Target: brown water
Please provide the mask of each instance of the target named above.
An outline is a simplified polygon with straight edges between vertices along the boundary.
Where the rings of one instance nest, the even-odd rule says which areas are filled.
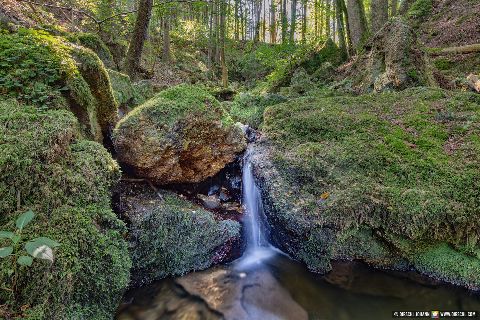
[[[420,311],[443,310],[480,310],[480,295],[458,287],[438,283],[414,273],[384,271],[373,269],[363,264],[354,262],[340,262],[335,264],[331,272],[323,276],[308,272],[303,265],[275,252],[272,256],[261,261],[239,269],[239,262],[188,275],[180,278],[163,280],[146,287],[131,291],[125,297],[125,301],[118,310],[117,319],[124,320],[185,319],[220,319],[224,317],[231,319],[314,319],[337,320],[357,319],[362,320],[391,319],[393,310],[416,310]]]

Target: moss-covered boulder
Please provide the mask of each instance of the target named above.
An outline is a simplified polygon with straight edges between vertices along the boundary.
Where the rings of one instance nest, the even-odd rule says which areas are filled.
[[[416,267],[420,272],[472,288],[480,288],[480,238],[478,232],[480,225],[480,154],[479,97],[473,94],[448,92],[439,89],[415,88],[396,93],[373,94],[361,96],[310,96],[267,108],[264,117],[264,140],[258,144],[252,157],[258,182],[262,187],[267,215],[273,227],[273,241],[296,258],[305,262],[310,269],[323,272],[330,268],[330,259],[362,259],[376,266],[395,267]]]
[[[15,33],[0,33],[0,90],[1,94],[7,97],[11,97],[40,109],[68,109],[74,113],[80,123],[82,134],[87,138],[102,141],[104,135],[108,133],[117,120],[117,105],[110,84],[110,80],[102,62],[94,52],[89,49],[70,43],[62,37],[52,35],[46,32],[29,29],[21,29]]]
[[[233,161],[238,153],[244,150],[246,144],[244,136],[240,126],[234,124],[230,116],[225,111],[217,100],[201,87],[186,85],[180,85],[166,90],[136,108],[120,121],[114,130],[113,141],[120,161],[131,167],[138,176],[147,178],[159,184],[194,182],[199,182],[217,173],[227,164]]]
[[[116,70],[107,69],[115,98],[120,107],[122,107],[124,111],[129,111],[129,109],[134,107],[143,103],[154,96],[154,90],[153,86],[149,80],[143,80],[133,83],[128,75],[115,71]]]
[[[230,220],[216,220],[213,214],[173,193],[164,190],[155,191],[147,184],[123,183],[118,186],[114,196],[117,210],[129,224],[129,247],[133,261],[132,284],[136,286],[169,276],[184,274],[188,272],[206,269],[212,265],[230,260],[239,253],[240,235],[240,223]]]
[[[127,230],[123,222],[117,218],[110,207],[110,189],[120,176],[119,167],[104,147],[95,142],[81,139],[78,122],[68,110],[44,110],[19,104],[14,100],[0,101],[0,230],[14,231],[17,215],[27,210],[33,210],[36,215],[34,221],[22,232],[25,238],[30,239],[40,236],[46,236],[59,242],[61,246],[55,249],[55,259],[53,263],[36,260],[31,267],[17,267],[15,277],[9,276],[8,271],[17,262],[12,258],[0,259],[0,281],[2,285],[0,300],[6,317],[17,315],[33,319],[110,319],[129,281],[130,259],[124,236]],[[2,288],[15,288],[14,294]],[[5,245],[5,239],[0,239],[0,248]]]

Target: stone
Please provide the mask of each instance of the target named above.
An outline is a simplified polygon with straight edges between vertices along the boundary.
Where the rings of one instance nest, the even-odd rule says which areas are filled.
[[[236,155],[244,150],[246,146],[245,138],[239,125],[234,124],[230,117],[215,98],[200,87],[181,85],[166,90],[135,109],[122,119],[114,130],[113,141],[120,161],[131,167],[136,175],[149,179],[158,184],[187,183],[199,182],[214,175],[235,159]]]

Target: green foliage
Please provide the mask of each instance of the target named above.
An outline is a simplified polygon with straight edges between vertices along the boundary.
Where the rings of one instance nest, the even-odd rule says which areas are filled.
[[[268,75],[267,82],[260,87],[270,91],[276,91],[281,87],[286,87],[290,85],[292,76],[298,68],[304,68],[306,72],[310,75],[312,74],[326,62],[330,62],[333,66],[337,66],[342,62],[337,45],[330,39],[323,43],[310,46],[299,47],[294,54],[278,62],[276,67],[272,73]]]
[[[429,15],[431,12],[433,8],[433,1],[431,0],[416,0],[410,7],[407,13],[408,17],[417,19],[421,19]]]
[[[0,243],[8,246],[0,248],[0,258],[10,261],[10,267],[5,271],[10,277],[10,283],[5,284],[10,286],[10,288],[1,288],[10,292],[10,299],[14,299],[17,292],[16,281],[18,274],[17,264],[23,267],[30,267],[33,262],[33,258],[48,260],[53,263],[54,257],[52,249],[61,245],[57,242],[46,237],[38,237],[28,241],[24,239],[22,231],[34,218],[34,213],[30,210],[20,214],[15,223],[16,227],[15,232],[4,231],[0,231]]]
[[[62,54],[54,54],[52,48],[52,44],[58,42],[55,38],[44,32],[27,30],[21,29],[18,33],[10,34],[4,33],[0,33],[0,90],[1,94],[7,97],[13,97],[25,102],[36,105],[42,108],[56,108],[61,107],[64,102],[62,95],[62,91],[67,90],[61,82],[62,75],[59,67],[62,61]]]
[[[450,60],[446,58],[439,58],[435,60],[434,59],[434,64],[437,69],[442,70],[448,70],[452,68],[453,64],[454,63]]]
[[[304,212],[301,219],[311,220],[317,226],[328,226],[340,231],[362,227],[382,230],[382,234],[400,235],[411,241],[434,243],[444,242],[456,247],[463,246],[465,252],[469,254],[478,250],[480,240],[478,236],[480,204],[480,165],[478,136],[480,132],[477,124],[479,120],[478,97],[468,93],[454,93],[436,89],[416,88],[400,92],[357,96],[336,96],[326,97],[313,95],[266,108],[263,128],[265,134],[274,145],[273,162],[285,185],[275,184],[278,193],[287,195],[293,192],[294,197],[288,196],[288,202],[299,211],[285,208],[280,211],[285,221],[296,221],[295,212]],[[295,222],[290,222],[293,230],[298,229]]]
[[[14,300],[5,292],[0,292],[0,300],[5,301],[12,314],[34,315],[40,319],[86,318],[93,319],[109,319],[128,283],[130,263],[127,246],[123,236],[126,231],[125,226],[110,209],[110,188],[119,177],[119,167],[104,148],[96,142],[80,139],[77,121],[71,113],[65,110],[41,110],[20,104],[14,100],[0,101],[0,200],[0,229],[7,230],[22,227],[22,238],[37,240],[28,244],[27,252],[33,252],[39,244],[53,246],[47,238],[54,239],[62,244],[52,265],[40,261],[29,268],[20,268],[16,282],[17,295]],[[23,228],[29,217],[24,215],[23,224],[15,220],[19,210],[25,210],[30,208],[36,212],[35,223]],[[6,259],[0,259],[0,283],[10,283],[8,272],[11,265]],[[29,263],[28,258],[22,258],[21,263]]]
[[[269,94],[257,95],[250,93],[242,93],[235,97],[233,102],[229,104],[229,111],[234,121],[246,124],[256,129],[260,127],[263,121],[263,113],[266,107],[287,101],[283,96],[276,94]]]

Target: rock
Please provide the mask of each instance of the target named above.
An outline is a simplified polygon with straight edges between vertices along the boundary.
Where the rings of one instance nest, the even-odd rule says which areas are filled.
[[[125,225],[110,208],[110,190],[120,177],[119,166],[103,146],[96,142],[82,138],[77,119],[69,110],[39,110],[35,107],[22,105],[11,99],[0,102],[0,187],[0,230],[13,231],[18,214],[30,210],[34,210],[35,218],[22,232],[23,239],[32,239],[39,236],[46,236],[60,243],[60,247],[54,249],[54,263],[35,261],[30,268],[18,268],[16,274],[17,294],[14,301],[6,290],[0,290],[0,300],[7,305],[1,308],[6,314],[17,315],[41,315],[40,319],[111,319],[129,282],[131,263],[124,235],[127,230]],[[0,283],[10,288],[12,279],[7,272],[12,266],[10,259],[0,259]]]
[[[232,199],[231,195],[230,195],[228,190],[224,187],[222,187],[220,191],[219,198],[220,201],[222,202],[226,202],[232,200]]]
[[[130,113],[120,121],[114,131],[113,140],[120,161],[130,166],[138,176],[147,178],[159,184],[199,182],[218,173],[227,164],[233,161],[238,153],[242,152],[246,146],[245,138],[240,127],[234,124],[229,116],[220,105],[218,101],[205,90],[200,87],[188,85],[182,85],[165,90]]]
[[[190,294],[201,298],[211,309],[221,313],[226,320],[243,319],[263,319],[267,320],[272,319],[299,320],[308,319],[307,313],[298,303],[294,301],[290,295],[272,275],[271,273],[264,269],[254,270],[248,273],[239,273],[225,267],[220,267],[200,272],[192,273],[175,280],[186,291]]]
[[[204,207],[208,209],[217,209],[221,206],[219,197],[215,195],[207,196],[198,193],[197,198],[201,200]]]
[[[129,244],[133,265],[133,269],[131,282],[133,286],[139,286],[172,275],[180,275],[195,270],[203,270],[214,264],[226,262],[237,256],[240,243],[240,223],[230,220],[215,220],[213,214],[171,192],[153,189],[146,183],[123,182],[116,190],[114,195],[116,211],[128,222],[129,230]]]
[[[256,180],[261,190],[267,219],[271,226],[272,243],[299,261],[303,261],[310,270],[323,273],[331,269],[331,260],[362,260],[379,268],[406,269],[413,267],[423,274],[474,289],[480,287],[480,260],[477,254],[478,246],[468,244],[480,226],[480,217],[477,182],[480,177],[480,171],[471,171],[470,165],[458,160],[466,156],[476,169],[480,164],[480,156],[471,154],[469,140],[480,131],[465,132],[459,136],[455,128],[468,118],[475,122],[474,110],[478,110],[477,93],[461,93],[429,88],[412,88],[397,92],[386,92],[381,95],[346,96],[299,99],[265,109],[264,136],[253,145],[254,152],[250,155]],[[444,134],[434,138],[423,130],[427,128]],[[453,111],[448,107],[452,101],[458,101],[459,109]],[[446,153],[445,146],[454,140],[457,145]],[[407,122],[415,117],[422,117],[422,124]],[[432,144],[425,146],[422,139],[428,139]],[[425,161],[431,164],[427,168],[419,164]],[[461,194],[452,193],[451,190],[462,190]],[[402,138],[394,138],[398,132]]]

